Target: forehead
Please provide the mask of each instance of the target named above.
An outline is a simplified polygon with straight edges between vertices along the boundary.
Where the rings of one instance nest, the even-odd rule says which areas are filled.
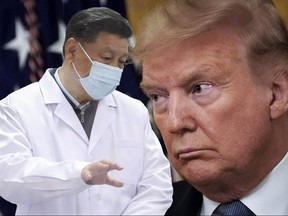
[[[146,57],[143,62],[143,79],[142,83],[151,82],[157,78],[165,79],[165,84],[167,80],[174,82],[181,79],[184,80],[189,76],[210,75],[205,71],[209,71],[212,73],[217,71],[218,75],[232,69],[236,66],[241,68],[245,63],[247,66],[246,49],[241,44],[238,38],[234,36],[228,36],[219,32],[214,31],[205,33],[193,38],[188,39],[173,47],[167,47],[161,54],[153,56]]]
[[[123,38],[118,35],[106,32],[100,32],[95,41],[96,42],[84,44],[85,48],[90,49],[94,51],[105,51],[118,52],[127,54],[128,52],[128,40],[127,38]]]

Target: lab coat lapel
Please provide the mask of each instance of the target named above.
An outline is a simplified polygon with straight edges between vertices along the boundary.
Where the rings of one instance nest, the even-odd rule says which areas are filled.
[[[55,110],[55,115],[59,117],[59,119],[60,119],[73,129],[75,132],[79,134],[84,141],[88,144],[88,138],[83,128],[72,107],[69,103],[70,102],[66,101],[63,102],[58,104]]]
[[[88,138],[83,128],[72,107],[67,100],[60,89],[48,70],[47,70],[40,81],[40,86],[45,104],[50,104],[54,109],[54,114],[72,129],[87,143],[88,143]]]
[[[89,147],[89,153],[93,150],[101,138],[105,133],[115,117],[116,117],[116,113],[117,109],[116,104],[112,95],[113,94],[111,94],[100,100],[98,106],[95,117],[91,133]]]

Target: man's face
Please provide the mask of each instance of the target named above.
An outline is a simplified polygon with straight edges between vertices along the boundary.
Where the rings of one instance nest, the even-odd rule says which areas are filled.
[[[68,65],[68,69],[69,73],[66,78],[67,82],[64,84],[70,93],[81,103],[85,103],[91,99],[91,98],[84,89],[81,84],[79,80],[79,76],[82,78],[87,77],[90,73],[92,65],[92,61],[96,61],[102,63],[115,67],[124,68],[124,66],[128,57],[128,38],[122,38],[117,35],[105,32],[101,32],[98,36],[96,40],[92,43],[81,43],[73,38],[70,38],[66,43],[65,48],[66,52],[64,65]]]
[[[124,68],[124,64],[128,57],[128,39],[121,37],[117,35],[105,32],[101,32],[98,36],[95,42],[87,44],[82,44],[83,49],[84,49],[91,59],[93,61],[97,61],[105,64],[110,65],[115,67]],[[81,77],[85,77],[89,75],[92,63],[81,48],[79,44],[77,44],[78,48],[77,51],[77,55],[74,60],[74,63],[77,68],[77,70],[81,73]]]
[[[143,66],[143,79],[141,85],[146,94],[153,100],[153,108],[155,121],[160,130],[165,142],[169,156],[176,170],[189,182],[203,192],[210,191],[225,193],[226,190],[234,190],[232,183],[248,188],[253,187],[262,180],[270,168],[267,161],[273,158],[273,146],[270,142],[269,138],[271,134],[271,124],[269,110],[269,105],[271,97],[271,91],[264,81],[252,74],[246,58],[246,51],[235,38],[224,36],[217,32],[208,32],[174,47],[169,48],[159,55],[144,59]],[[220,196],[215,199],[221,200]]]

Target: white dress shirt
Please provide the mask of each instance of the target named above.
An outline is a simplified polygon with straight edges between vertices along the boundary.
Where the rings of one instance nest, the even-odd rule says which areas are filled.
[[[287,202],[288,194],[288,152],[280,162],[264,180],[249,194],[241,200],[247,207],[257,215],[288,215],[288,200]],[[203,203],[201,213],[201,215],[211,215],[220,203],[215,202],[208,199],[207,197],[203,196]]]

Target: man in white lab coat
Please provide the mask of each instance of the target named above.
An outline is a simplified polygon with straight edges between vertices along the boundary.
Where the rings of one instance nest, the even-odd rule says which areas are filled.
[[[0,196],[17,205],[16,215],[41,215],[45,214],[78,215],[128,215],[132,214],[145,215],[163,215],[172,203],[172,191],[170,169],[170,165],[162,151],[161,146],[150,126],[149,117],[146,107],[141,102],[115,90],[120,80],[123,69],[129,55],[129,39],[132,35],[132,31],[127,20],[111,9],[98,7],[80,11],[72,17],[67,27],[65,41],[63,47],[64,61],[62,67],[55,69],[48,69],[40,81],[27,86],[10,94],[0,102]]]

